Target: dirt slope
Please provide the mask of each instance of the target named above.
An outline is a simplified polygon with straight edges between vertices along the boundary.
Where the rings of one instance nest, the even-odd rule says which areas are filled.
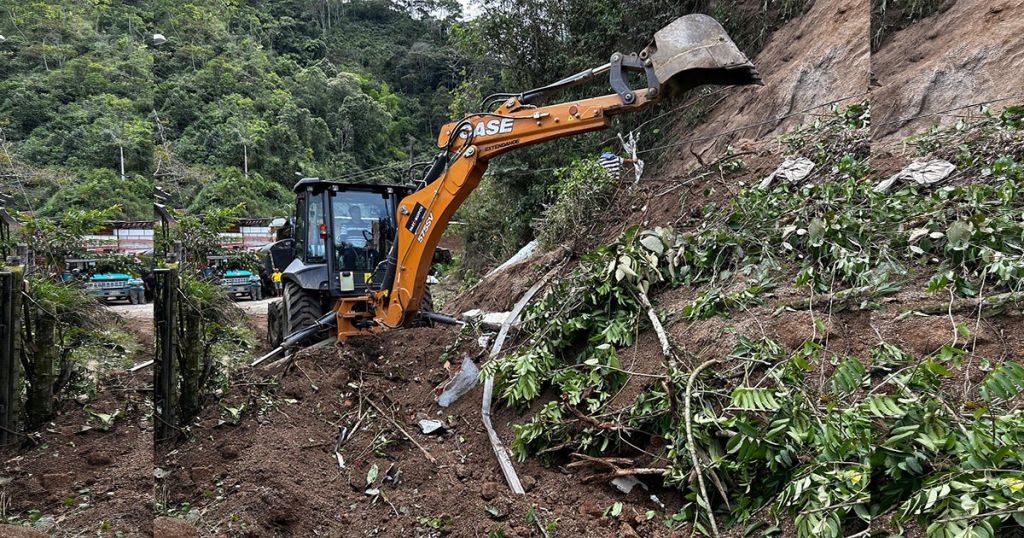
[[[776,136],[814,117],[801,112],[827,112],[827,108],[807,111],[811,107],[837,100],[863,98],[868,85],[869,51],[868,43],[869,19],[868,3],[857,0],[816,0],[804,15],[791,21],[771,36],[765,46],[753,61],[761,75],[764,85],[726,90],[710,99],[716,103],[713,109],[696,128],[678,127],[666,139],[666,144],[674,144],[662,150],[655,148],[650,152],[662,162],[660,174],[678,174],[693,168],[698,162],[691,152],[701,155],[705,162],[711,162],[722,149],[742,139],[757,140]],[[689,140],[690,144],[679,143]]]
[[[873,77],[879,86],[872,91],[873,145],[892,146],[904,137],[927,130],[930,126],[955,122],[957,117],[936,114],[953,108],[1016,95],[1018,103],[1024,96],[1024,0],[958,0],[946,11],[924,19],[897,32],[872,57],[871,65]],[[991,106],[999,109],[1010,102],[999,102]],[[971,113],[973,109],[963,109],[954,113]],[[922,115],[926,117],[906,119]]]
[[[77,536],[83,533],[119,533],[124,536],[145,536],[151,534],[153,449],[152,430],[146,415],[151,409],[144,387],[148,384],[147,373],[132,375],[122,372],[105,379],[97,396],[85,406],[72,401],[65,402],[54,421],[40,431],[34,445],[4,455],[3,474],[11,483],[0,487],[0,492],[9,504],[6,508],[9,515],[38,511],[40,519],[34,526],[44,529],[52,536]],[[106,432],[86,409],[107,414],[121,413]]]

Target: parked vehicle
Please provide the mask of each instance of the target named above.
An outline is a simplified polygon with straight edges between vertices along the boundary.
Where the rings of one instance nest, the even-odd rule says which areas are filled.
[[[143,280],[126,273],[109,270],[103,266],[103,259],[69,259],[64,262],[67,269],[62,276],[62,280],[77,280],[82,281],[88,294],[105,303],[120,300],[124,300],[131,304],[145,304],[145,289]]]
[[[237,259],[231,256],[208,256],[209,266],[203,271],[204,277],[217,279],[222,290],[231,297],[236,299],[243,296],[255,301],[261,300],[263,296],[261,280],[258,275],[245,268],[237,267]]]

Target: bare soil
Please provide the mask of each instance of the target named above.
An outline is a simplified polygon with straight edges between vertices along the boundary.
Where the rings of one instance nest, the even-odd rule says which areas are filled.
[[[0,496],[9,502],[5,514],[26,517],[30,511],[37,511],[41,519],[36,523],[52,536],[79,536],[83,534],[146,536],[152,535],[153,465],[152,427],[148,417],[152,410],[151,392],[152,374],[148,369],[132,374],[123,370],[114,372],[100,380],[96,395],[83,403],[75,400],[62,400],[54,420],[16,447],[0,454],[3,459],[2,477],[11,480],[0,487]],[[116,308],[141,344],[136,363],[147,360],[152,343],[152,318],[126,316]],[[93,414],[119,414],[108,429]]]
[[[898,149],[901,138],[926,131],[934,125],[948,125],[977,112],[972,104],[1010,97],[1014,99],[992,103],[994,110],[1024,100],[1020,73],[1024,72],[1024,0],[957,0],[947,9],[895,32],[871,58],[871,69],[877,85],[872,91],[873,147],[876,151]]]
[[[119,409],[124,413],[108,431],[103,431],[79,403],[66,403],[55,420],[40,432],[36,441],[23,450],[5,454],[3,474],[13,480],[4,490],[11,502],[9,513],[26,513],[32,509],[54,518],[54,526],[48,529],[52,536],[74,535],[83,530],[120,532],[127,536],[144,536],[151,533],[152,509],[152,428],[147,421],[148,397],[141,388],[148,380],[123,375],[107,379],[99,397],[87,405],[90,410],[110,414]],[[92,429],[81,431],[90,424]]]
[[[159,491],[169,506],[192,503],[196,527],[202,536],[481,536],[500,528],[508,537],[539,535],[537,524],[527,520],[532,509],[539,524],[561,536],[664,536],[660,521],[647,522],[646,511],[662,509],[647,496],[656,492],[664,503],[679,502],[674,492],[636,490],[628,497],[603,484],[581,485],[579,477],[561,466],[562,460],[548,466],[534,458],[515,466],[528,492],[525,497],[514,496],[504,482],[480,419],[480,386],[467,394],[451,407],[443,410],[434,401],[434,387],[448,377],[438,358],[449,355],[455,363],[464,355],[479,355],[476,341],[458,342],[456,332],[446,328],[425,328],[392,332],[301,355],[281,380],[272,410],[248,416],[237,426],[217,425],[217,408],[209,409],[189,441],[166,453],[160,465],[172,474],[160,482]],[[494,419],[499,436],[507,442],[521,413],[499,408]],[[444,422],[443,434],[423,435],[416,421],[430,418]],[[236,390],[229,405],[266,399],[264,392]],[[341,468],[334,450],[341,428],[356,429],[340,452],[346,467]],[[437,460],[435,464],[372,406],[371,401]],[[627,505],[618,521],[601,514],[617,500]],[[367,474],[375,464],[379,475],[372,485],[381,494],[368,496]]]

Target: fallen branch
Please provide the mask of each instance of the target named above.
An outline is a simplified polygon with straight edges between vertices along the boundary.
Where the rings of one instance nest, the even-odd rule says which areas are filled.
[[[666,332],[645,291],[641,289],[638,295],[642,305],[645,307],[648,317],[658,337],[661,346],[662,352],[666,360],[666,371],[663,383],[668,399],[671,411],[673,416],[677,415],[677,400],[675,392],[675,384],[672,379],[672,373],[678,370],[678,365]]]
[[[775,310],[776,315],[786,309],[808,310],[831,303],[833,312],[840,311],[848,307],[850,302],[857,301],[864,301],[896,293],[900,288],[893,285],[884,284],[882,285],[872,285],[845,289],[831,294],[815,295],[813,299],[802,299],[781,303]]]
[[[491,410],[494,381],[493,377],[486,377],[484,384],[484,388],[481,406],[481,418],[487,432],[490,443],[498,461],[500,467],[511,490],[517,495],[525,495],[525,491],[512,464],[508,453],[493,427],[491,419]],[[565,260],[550,270],[527,291],[514,306],[505,319],[491,348],[488,361],[494,360],[499,355],[510,328],[532,298],[561,268]]]
[[[565,407],[579,420],[595,428],[602,429],[608,431],[638,431],[638,430],[612,422],[602,422],[578,409],[576,406],[570,403],[567,394],[563,394],[562,399]]]
[[[609,472],[590,475],[581,479],[581,483],[606,482],[618,478],[627,476],[648,475],[654,475],[661,476],[665,474],[666,468],[626,468],[624,469],[615,469]]]
[[[570,456],[577,460],[566,465],[566,468],[572,469],[587,466],[602,466],[614,469],[619,469],[621,465],[631,465],[635,462],[632,458],[616,457],[595,457],[580,453],[574,453]]]
[[[388,421],[394,426],[409,440],[417,447],[432,464],[437,465],[437,460],[407,432],[394,420],[390,417],[370,398],[366,398],[366,401]]]
[[[671,346],[664,328],[659,319],[646,293],[642,289],[638,294],[642,305],[646,308],[647,315],[658,337],[663,353],[669,362],[669,367],[674,370],[676,366],[675,358],[672,353]]]
[[[952,312],[971,311],[978,309],[983,312],[990,313],[999,310],[1014,303],[1019,308],[1024,308],[1024,291],[1018,291],[992,295],[985,297],[960,299],[948,302],[920,305],[901,311],[899,318],[916,313],[932,315],[939,314],[948,314]]]
[[[596,472],[580,479],[582,483],[603,482],[624,476],[647,475],[662,475],[666,472],[666,468],[645,468],[623,467],[634,464],[633,459],[618,457],[595,457],[579,453],[574,453],[570,456],[578,460],[566,465],[566,469],[574,469],[582,467],[602,467],[607,469],[606,471]]]
[[[692,432],[692,423],[691,404],[693,385],[697,377],[701,371],[722,361],[718,359],[713,359],[703,363],[696,368],[690,375],[687,382],[685,398],[685,419],[687,442],[693,466],[697,473],[698,484],[703,501],[711,527],[712,535],[717,538],[719,534],[714,514],[711,508],[709,495],[708,496]]]

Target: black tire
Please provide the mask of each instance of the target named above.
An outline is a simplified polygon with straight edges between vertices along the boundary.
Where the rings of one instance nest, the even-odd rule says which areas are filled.
[[[420,308],[414,325],[420,327],[433,327],[434,324],[432,320],[423,316],[423,314],[434,312],[434,309],[431,290],[429,284],[425,289]]]
[[[284,296],[283,303],[284,309],[285,331],[286,335],[293,333],[298,330],[313,325],[323,314],[319,294],[302,288],[294,282],[289,281],[284,284]]]
[[[425,312],[434,312],[434,306],[433,302],[431,289],[429,285],[425,287],[423,298],[421,304],[420,311]]]
[[[283,312],[284,314],[283,301],[279,300],[268,303],[268,311],[267,341],[271,348],[275,348],[282,342],[285,335],[284,331]]]

